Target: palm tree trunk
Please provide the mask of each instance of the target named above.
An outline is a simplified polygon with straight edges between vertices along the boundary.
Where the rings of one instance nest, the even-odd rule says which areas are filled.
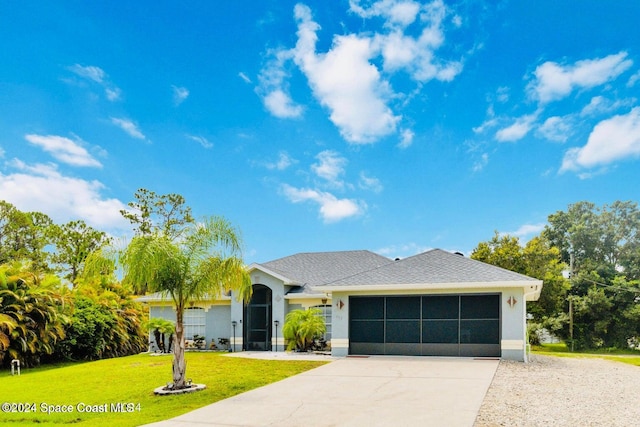
[[[180,389],[185,388],[186,378],[185,344],[185,339],[183,325],[183,307],[176,307],[176,324],[175,329],[176,334],[173,351],[173,379],[174,389]]]

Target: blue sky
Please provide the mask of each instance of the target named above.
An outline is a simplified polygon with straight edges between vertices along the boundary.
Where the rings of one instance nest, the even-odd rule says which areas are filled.
[[[519,236],[525,242],[541,230],[550,214],[582,199],[605,205],[616,200],[638,200],[640,191],[640,3],[636,1],[602,2],[512,1],[418,1],[406,0],[308,2],[238,0],[231,2],[101,2],[65,1],[3,2],[0,11],[0,197],[23,210],[45,212],[58,222],[79,219],[119,237],[131,231],[119,213],[138,188],[183,195],[197,216],[223,214],[243,231],[246,262],[263,262],[298,252],[367,249],[392,257],[403,257],[434,247],[467,253],[498,231]]]

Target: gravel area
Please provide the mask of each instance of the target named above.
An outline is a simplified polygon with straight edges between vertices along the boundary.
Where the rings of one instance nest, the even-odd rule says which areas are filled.
[[[491,385],[486,395],[475,423],[474,427],[501,426],[625,426],[640,425],[640,367],[596,358],[567,358],[533,355],[531,362],[526,364],[517,362],[501,361]]]

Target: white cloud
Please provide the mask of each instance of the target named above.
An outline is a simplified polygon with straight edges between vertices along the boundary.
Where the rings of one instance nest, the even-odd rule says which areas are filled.
[[[280,118],[293,118],[300,117],[304,110],[302,106],[296,104],[292,99],[289,93],[289,87],[286,81],[289,75],[285,68],[285,63],[292,59],[292,53],[287,50],[280,50],[268,53],[273,56],[261,71],[258,77],[260,84],[255,91],[262,97],[264,105],[271,114]]]
[[[243,72],[239,72],[238,75],[245,83],[250,84],[252,83],[252,80]]]
[[[622,52],[602,58],[578,61],[571,65],[562,65],[555,62],[546,62],[536,68],[533,79],[527,87],[530,98],[545,103],[561,99],[569,95],[573,90],[583,88],[592,88],[613,80],[632,66],[633,61],[627,58],[627,52]]]
[[[545,227],[545,223],[540,223],[536,224],[525,224],[519,227],[517,230],[504,233],[499,234],[505,234],[521,238],[524,237],[535,234],[539,234]]]
[[[401,132],[401,139],[399,145],[398,143],[398,147],[403,149],[407,148],[412,145],[413,141],[415,135],[413,131],[409,129],[406,129]]]
[[[111,88],[105,88],[105,94],[108,100],[111,101],[116,101],[120,99],[121,95],[121,91],[118,87],[115,87]]]
[[[102,167],[102,164],[87,152],[87,150],[76,142],[64,137],[52,135],[46,135],[26,134],[25,139],[30,143],[40,147],[45,151],[49,153],[58,160],[69,165],[85,167]]]
[[[636,83],[636,82],[640,80],[640,70],[639,70],[630,77],[628,81],[626,86],[629,87],[633,87]]]
[[[520,117],[514,123],[507,127],[501,129],[496,132],[495,138],[501,142],[513,142],[522,139],[533,128],[533,124],[537,117],[537,113]]]
[[[319,153],[316,157],[319,163],[314,163],[311,167],[312,171],[319,177],[327,181],[332,185],[337,187],[341,187],[345,184],[339,179],[345,172],[345,167],[347,163],[347,159],[340,156],[337,152],[330,150],[326,150]]]
[[[98,84],[104,89],[105,95],[109,101],[116,101],[120,99],[121,95],[121,90],[108,81],[108,76],[106,72],[99,67],[95,66],[83,66],[79,64],[75,64],[66,68],[80,77]]]
[[[489,160],[489,156],[488,153],[483,153],[480,157],[480,159],[475,162],[472,168],[473,173],[474,172],[479,172],[483,170],[488,164]]]
[[[281,151],[276,162],[271,163],[267,163],[266,166],[268,169],[281,171],[286,169],[294,163],[297,162],[290,157],[286,151]]]
[[[560,171],[577,171],[584,168],[592,168],[598,166],[603,166],[622,159],[640,156],[640,107],[635,107],[627,114],[614,116],[598,123],[591,133],[585,146],[569,149],[565,154]]]
[[[345,198],[339,199],[331,193],[319,191],[312,189],[299,189],[283,183],[281,189],[285,196],[293,203],[297,203],[310,201],[319,205],[319,213],[325,223],[336,222],[351,217],[362,215],[366,209],[366,203],[359,201]]]
[[[111,120],[113,124],[119,127],[123,130],[133,138],[145,140],[146,139],[145,135],[141,132],[136,124],[129,119],[117,118],[112,117]]]
[[[68,69],[77,75],[86,79],[91,80],[95,82],[100,84],[104,83],[104,79],[106,78],[106,74],[100,67],[92,66],[83,66],[79,64],[75,64],[72,66],[68,67]]]
[[[191,135],[187,135],[187,137],[194,141],[198,142],[203,148],[209,149],[213,147],[213,143],[212,143],[206,138],[201,136]]]
[[[307,77],[315,96],[321,104],[330,110],[330,119],[337,126],[344,139],[353,143],[369,143],[394,132],[400,117],[395,115],[386,103],[392,94],[389,84],[382,79],[376,67],[368,61],[375,55],[375,47],[369,38],[361,38],[356,35],[336,36],[331,50],[325,54],[315,54],[318,25],[311,20],[311,11],[305,6],[299,4],[295,7],[299,31],[294,60]]]
[[[361,6],[359,0],[349,0],[350,10],[364,18],[368,18],[380,16],[385,18],[386,22],[385,25],[393,27],[406,27],[413,23],[416,19],[421,7],[420,3],[409,0],[382,0],[374,3],[367,9]]]
[[[501,103],[505,103],[509,101],[510,95],[510,88],[506,86],[502,86],[497,89],[496,96],[496,100]]]
[[[594,96],[586,106],[581,110],[580,115],[584,117],[598,114],[609,113],[621,108],[630,107],[636,103],[636,98],[630,98],[613,101],[608,99],[603,96]]]
[[[0,193],[5,200],[24,211],[38,211],[47,214],[55,221],[60,223],[78,219],[84,220],[88,225],[100,229],[108,229],[115,232],[129,229],[129,224],[119,213],[120,209],[125,209],[126,205],[116,199],[103,197],[100,193],[104,189],[104,185],[97,181],[88,181],[77,178],[62,175],[57,169],[55,165],[47,164],[38,164],[30,166],[16,159],[9,164],[18,170],[14,173],[8,174],[0,174]]]
[[[188,89],[184,87],[180,87],[173,85],[172,84],[173,95],[173,99],[174,105],[178,106],[179,105],[187,99],[190,93]]]
[[[393,27],[389,34],[376,34],[375,39],[381,46],[381,51],[384,61],[384,68],[387,72],[402,69],[410,73],[416,81],[425,82],[434,79],[447,82],[452,80],[462,71],[463,65],[461,61],[441,61],[435,56],[435,51],[442,46],[445,40],[443,25],[444,19],[447,15],[447,9],[442,1],[437,0],[423,6],[415,2],[393,1],[381,0],[372,6],[368,15],[382,16],[387,19],[386,26]],[[397,25],[404,22],[396,18],[397,10],[412,12],[416,6],[420,12],[420,23],[423,29],[417,37],[405,34],[404,29],[407,25]],[[399,13],[399,17],[406,16]],[[412,15],[406,14],[407,18]]]
[[[462,61],[442,61],[436,57],[435,51],[444,44],[443,22],[448,12],[443,2],[439,0],[424,5],[412,0],[382,0],[366,6],[361,6],[360,1],[352,0],[349,7],[352,12],[366,19],[381,18],[385,21],[380,32],[350,33],[334,35],[330,49],[326,52],[316,52],[316,46],[320,26],[313,19],[310,7],[298,3],[293,10],[298,29],[297,34],[298,39],[294,48],[277,50],[269,53],[272,58],[263,69],[259,76],[260,84],[256,90],[262,98],[266,108],[277,117],[299,117],[302,113],[302,107],[293,101],[287,83],[289,76],[286,64],[292,61],[305,76],[316,100],[329,111],[330,119],[345,140],[355,144],[372,143],[386,136],[396,133],[398,124],[403,117],[392,110],[392,103],[399,96],[393,92],[390,82],[393,72],[405,71],[420,85],[432,79],[450,81],[462,71]],[[406,132],[403,136],[406,145],[410,142]],[[381,56],[383,73],[377,66]]]
[[[274,116],[281,118],[294,118],[302,115],[303,109],[300,105],[296,105],[287,93],[281,90],[277,89],[265,95],[263,99],[265,106]]]
[[[380,193],[384,188],[379,179],[374,177],[367,176],[366,172],[360,172],[359,186],[361,189],[370,190],[376,193]]]
[[[562,142],[566,142],[572,131],[572,127],[569,122],[569,118],[554,116],[546,119],[544,123],[537,129],[537,135],[552,141]]]
[[[472,131],[477,134],[484,133],[486,129],[492,128],[497,126],[499,122],[497,118],[493,117],[491,118],[486,120],[479,126],[472,128]]]

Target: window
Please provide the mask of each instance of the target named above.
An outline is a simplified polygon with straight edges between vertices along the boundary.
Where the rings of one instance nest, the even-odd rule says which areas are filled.
[[[201,308],[197,307],[193,307],[185,309],[183,321],[184,321],[185,339],[193,340],[195,335],[205,336],[205,326],[206,322],[205,317],[205,310]]]
[[[323,338],[327,341],[331,341],[331,337],[332,309],[332,305],[320,305],[313,307],[321,310],[321,317],[325,320],[326,331]]]

